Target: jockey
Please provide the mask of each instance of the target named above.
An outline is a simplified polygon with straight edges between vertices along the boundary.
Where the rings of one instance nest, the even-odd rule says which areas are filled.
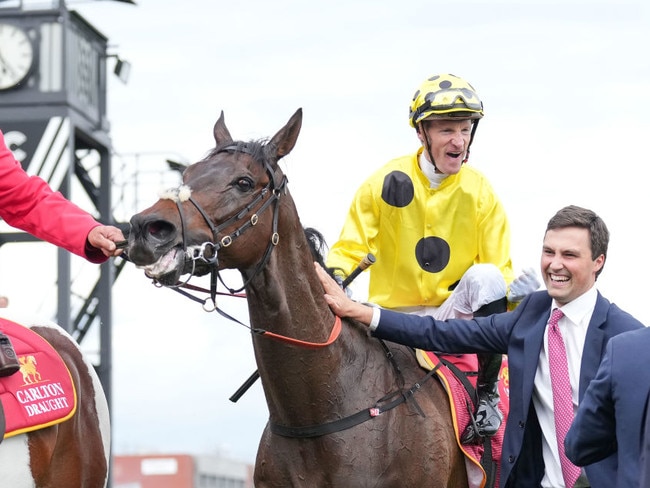
[[[466,164],[479,121],[484,115],[483,105],[473,87],[465,80],[449,73],[428,77],[416,92],[410,105],[410,124],[416,131],[421,146],[416,152],[390,161],[370,176],[356,192],[338,241],[331,248],[326,264],[343,280],[368,253],[374,254],[377,261],[369,270],[369,301],[381,307],[444,319],[452,317],[469,318],[507,311],[507,286],[514,280],[510,252],[510,228],[504,208],[485,176]],[[479,366],[477,385],[479,401],[474,420],[460,438],[463,443],[478,443],[497,432],[502,420],[497,383],[502,359],[501,355],[477,354]],[[526,274],[518,283],[520,301],[526,293],[537,288],[540,282]]]

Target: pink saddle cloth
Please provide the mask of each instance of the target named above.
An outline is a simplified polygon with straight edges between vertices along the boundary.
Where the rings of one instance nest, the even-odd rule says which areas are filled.
[[[474,409],[472,398],[458,376],[448,367],[443,364],[438,369],[436,373],[446,390],[450,401],[452,418],[454,426],[456,441],[465,455],[468,480],[470,488],[486,488],[488,477],[481,463],[486,453],[485,445],[462,445],[459,438],[470,421],[470,414]],[[505,427],[509,410],[509,383],[507,358],[504,354],[499,377],[500,408],[503,414],[503,421],[496,435],[490,438],[490,451],[489,456],[495,465],[494,486],[499,486],[500,464]],[[416,354],[419,364],[425,369],[430,370],[441,362],[440,357],[453,364],[462,372],[478,372],[478,361],[475,354],[451,355],[443,355],[439,356],[432,352],[417,349]],[[469,376],[468,380],[475,389],[476,376]]]
[[[20,370],[12,375],[0,378],[0,399],[3,407],[6,424],[4,438],[50,426],[67,420],[75,413],[77,406],[77,395],[69,370],[56,350],[44,339],[29,328],[0,317],[0,331],[8,336],[13,346],[20,364]]]

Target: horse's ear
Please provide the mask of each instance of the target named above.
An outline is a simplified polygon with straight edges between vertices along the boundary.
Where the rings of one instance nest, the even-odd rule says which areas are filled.
[[[219,118],[215,124],[213,131],[214,136],[217,146],[229,143],[233,141],[230,133],[225,124],[224,114],[223,110],[222,110]]]
[[[276,155],[278,160],[290,153],[290,152],[294,147],[300,131],[302,122],[302,108],[299,108],[290,119],[286,125],[271,139],[270,143],[276,150]]]

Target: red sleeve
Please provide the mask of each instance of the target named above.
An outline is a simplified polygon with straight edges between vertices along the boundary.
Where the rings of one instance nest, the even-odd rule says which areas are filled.
[[[6,145],[2,132],[0,132],[0,216],[10,225],[67,250],[92,262],[99,263],[108,260],[101,252],[87,244],[87,236],[91,229],[99,224],[90,214],[68,200],[60,192],[54,192],[44,180],[35,176],[28,176]]]

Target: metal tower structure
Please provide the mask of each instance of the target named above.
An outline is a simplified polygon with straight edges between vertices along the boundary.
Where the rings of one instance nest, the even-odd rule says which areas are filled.
[[[115,221],[112,214],[111,161],[112,150],[106,111],[106,85],[107,38],[74,11],[68,10],[63,0],[53,0],[49,6],[35,8],[22,0],[5,0],[0,3],[0,127],[11,150],[28,173],[41,176],[56,190],[91,213],[101,222],[126,229],[126,225]],[[100,344],[99,363],[96,367],[111,407],[111,373],[112,285],[127,261],[120,259],[111,260],[99,266],[99,273],[80,305],[72,303],[71,259],[80,259],[61,249],[57,249],[57,310],[55,320],[81,343],[92,326],[98,327]],[[37,241],[33,236],[20,232],[5,232],[0,234],[0,252],[9,252],[22,243]]]

